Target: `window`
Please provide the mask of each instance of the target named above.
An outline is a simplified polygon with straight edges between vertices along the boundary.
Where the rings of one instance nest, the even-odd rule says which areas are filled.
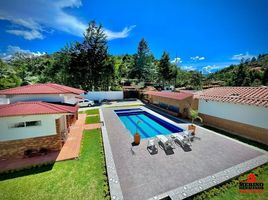
[[[35,126],[40,126],[41,125],[41,121],[27,121],[29,122],[25,122],[26,126],[26,127]]]
[[[24,122],[20,122],[18,123],[14,123],[9,125],[9,128],[18,128],[25,127],[25,126]]]
[[[179,107],[174,106],[170,105],[169,106],[168,110],[169,108],[169,110],[174,112],[179,113]]]
[[[7,127],[12,128],[17,128],[28,127],[37,126],[41,126],[41,122],[40,120],[38,121],[34,121],[20,122],[11,124]]]

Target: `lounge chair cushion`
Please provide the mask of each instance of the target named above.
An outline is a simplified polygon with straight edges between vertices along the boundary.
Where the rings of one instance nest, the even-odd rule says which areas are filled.
[[[157,135],[156,137],[163,143],[167,143],[169,141],[167,137],[163,135]]]

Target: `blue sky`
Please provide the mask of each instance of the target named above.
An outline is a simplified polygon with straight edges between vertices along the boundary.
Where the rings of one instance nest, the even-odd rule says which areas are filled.
[[[88,22],[94,19],[103,25],[108,39],[109,53],[119,55],[127,53],[131,54],[136,52],[138,42],[144,36],[156,58],[160,58],[163,51],[168,51],[173,62],[175,58],[183,69],[197,69],[207,73],[228,66],[233,63],[238,63],[242,57],[247,58],[268,52],[268,0],[183,0],[143,0],[129,1],[121,0],[107,1],[91,0],[87,1],[73,0],[0,0],[0,57],[6,57],[17,51],[22,51],[39,55],[44,52],[51,53],[57,51],[69,42],[82,40],[82,34],[86,27]]]

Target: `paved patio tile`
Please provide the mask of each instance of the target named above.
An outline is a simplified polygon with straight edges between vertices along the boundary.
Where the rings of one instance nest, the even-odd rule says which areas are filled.
[[[97,124],[86,124],[84,125],[84,129],[87,130],[97,129],[101,127],[101,124],[99,123],[95,123]]]
[[[74,124],[70,127],[70,131],[68,137],[61,150],[56,160],[56,161],[60,161],[78,158],[79,157],[80,149],[81,142],[83,134],[83,130],[85,129],[85,124],[86,114],[79,114],[79,117],[75,124]]]
[[[175,199],[180,199],[179,197],[192,194],[217,184],[221,181],[225,181],[232,178],[232,173],[228,172],[222,175],[226,171],[235,166],[239,166],[246,162],[250,163],[254,159],[259,159],[259,164],[263,164],[267,158],[267,153],[263,151],[200,127],[197,127],[197,134],[202,140],[195,140],[192,145],[191,151],[185,152],[181,147],[177,146],[174,150],[174,154],[168,155],[160,148],[156,155],[150,155],[146,148],[147,146],[147,139],[142,140],[139,146],[132,147],[133,138],[117,116],[113,111],[113,108],[103,108],[102,111],[104,119],[104,123],[106,128],[116,170],[120,182],[123,198],[128,200],[147,199],[157,196],[170,195]],[[182,194],[181,190],[175,190],[187,185],[187,194]],[[188,124],[176,124],[182,128],[186,128]],[[214,180],[212,176],[218,173],[220,174]],[[247,170],[251,170],[254,165],[250,165]],[[202,185],[200,190],[198,183]],[[201,183],[197,182],[199,179]],[[171,123],[175,123],[168,120]]]
[[[91,115],[87,115],[87,117],[92,117],[100,115],[98,114],[89,114]]]

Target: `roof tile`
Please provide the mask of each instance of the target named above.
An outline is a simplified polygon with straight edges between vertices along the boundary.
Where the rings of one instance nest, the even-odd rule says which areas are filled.
[[[194,95],[188,92],[166,92],[162,91],[164,92],[149,91],[149,92],[144,93],[147,94],[155,96],[163,97],[171,99],[180,100],[182,100],[189,97],[193,96]]]
[[[197,98],[206,100],[217,101],[245,104],[251,105],[268,107],[268,88],[266,87],[218,87],[216,88],[212,88],[205,90],[201,93],[198,94]]]
[[[79,89],[66,86],[53,83],[47,83],[43,84],[36,84],[18,87],[2,90],[0,90],[0,95],[14,95],[33,94],[62,94],[67,93],[80,94],[84,92],[84,91]]]
[[[77,111],[79,107],[75,106],[68,106],[55,104],[42,102],[38,101],[32,102],[34,101],[29,101],[31,102],[19,102],[12,104],[10,104],[0,105],[0,117],[16,116],[31,115],[51,114],[66,113],[73,113]]]

